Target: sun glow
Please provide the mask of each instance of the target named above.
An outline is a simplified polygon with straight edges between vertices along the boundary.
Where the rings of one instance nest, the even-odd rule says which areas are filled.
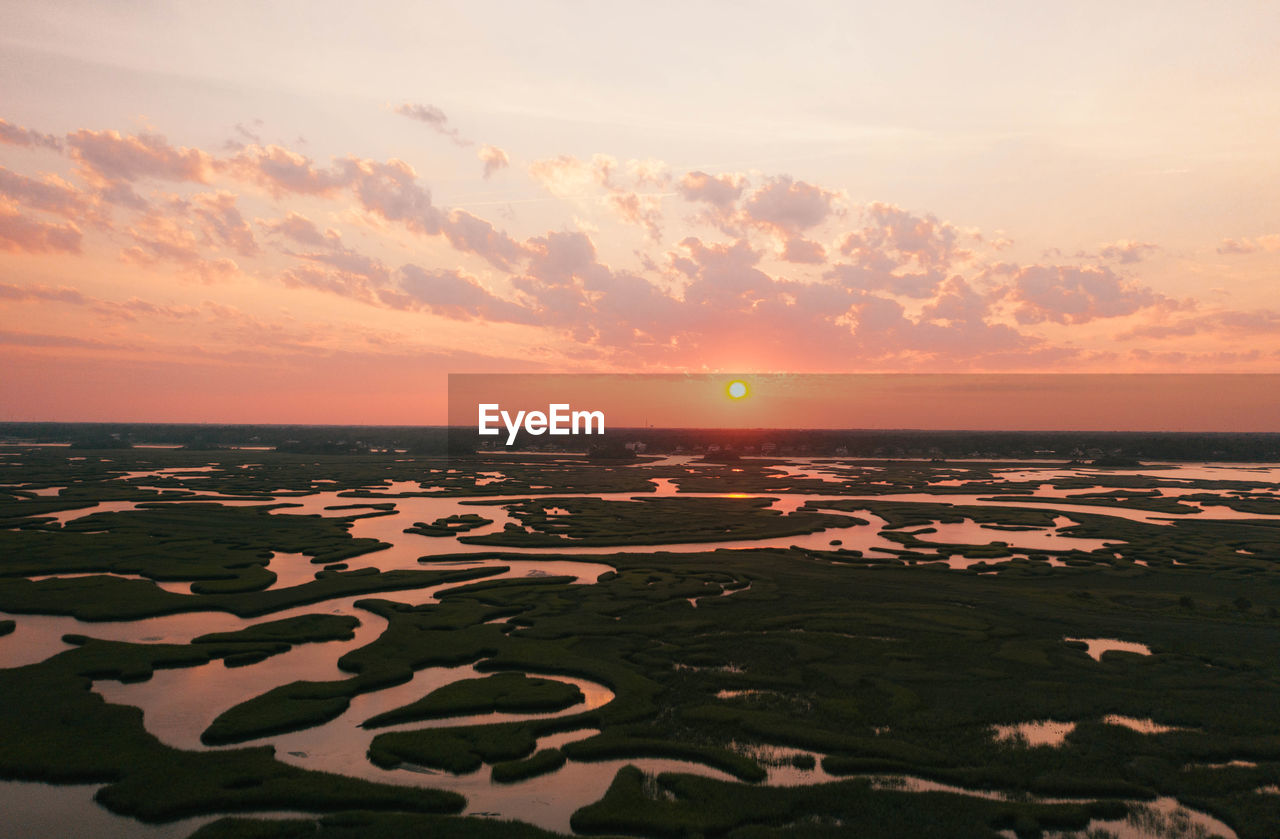
[[[747,384],[741,380],[734,380],[728,384],[726,391],[728,395],[731,399],[738,400],[745,398],[749,395],[749,389]]]

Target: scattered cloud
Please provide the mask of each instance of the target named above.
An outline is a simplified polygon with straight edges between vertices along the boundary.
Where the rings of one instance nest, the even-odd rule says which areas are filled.
[[[82,304],[88,299],[78,290],[67,286],[51,287],[43,285],[19,286],[0,282],[0,300],[25,301],[45,301],[78,304]]]
[[[201,229],[205,241],[229,247],[242,257],[255,257],[261,250],[254,237],[252,230],[237,208],[237,197],[232,193],[220,191],[216,193],[196,195],[190,205],[190,212]]]
[[[315,247],[330,247],[340,243],[340,234],[331,228],[323,232],[308,218],[291,210],[285,218],[276,220],[258,220],[257,223],[271,235],[279,236],[298,244]]]
[[[507,153],[501,148],[487,144],[481,146],[477,153],[477,157],[483,164],[483,177],[487,180],[497,171],[508,168],[510,163]]]
[[[373,307],[466,323],[516,325],[538,329],[548,357],[638,367],[766,363],[781,370],[856,365],[861,369],[1036,367],[1137,358],[1122,341],[1200,338],[1228,347],[1241,334],[1259,342],[1280,333],[1280,315],[1272,311],[1209,311],[1170,297],[1126,272],[1160,249],[1157,243],[1122,239],[1031,264],[993,261],[993,252],[1011,247],[1006,235],[961,228],[933,215],[882,202],[854,205],[844,193],[784,174],[673,171],[661,160],[565,155],[535,160],[523,174],[566,206],[558,215],[563,228],[524,230],[517,239],[494,223],[508,202],[531,200],[513,194],[456,208],[438,204],[429,183],[408,161],[344,156],[317,160],[292,148],[264,143],[261,121],[235,123],[232,143],[216,154],[172,143],[159,133],[80,129],[62,140],[0,121],[0,143],[64,152],[64,173],[54,174],[0,168],[0,251],[86,260],[106,247],[130,264],[153,267],[152,277],[184,276],[206,281],[275,277],[283,288],[318,291]],[[96,300],[68,282],[33,282],[0,283],[0,302],[75,305],[116,320],[219,318],[211,305]],[[436,106],[407,103],[394,109],[463,145],[469,145]],[[1280,252],[1280,234],[1223,240],[1222,254]],[[511,167],[509,154],[494,145],[476,147],[484,179]],[[266,341],[268,326],[247,324],[244,316],[220,318],[229,336],[242,328]],[[1075,327],[1119,318],[1125,330],[1117,335]],[[1142,363],[1167,363],[1165,350],[1150,350]],[[504,176],[503,192],[523,181],[521,172]],[[1097,343],[1088,350],[1073,345],[1077,334]]]
[[[398,272],[398,292],[387,292],[382,295],[382,300],[397,308],[411,308],[425,310],[441,316],[457,320],[470,320],[477,319],[500,322],[533,323],[534,319],[531,312],[512,302],[499,298],[481,286],[475,278],[456,270],[429,270],[413,264],[405,264]]]
[[[1139,262],[1152,252],[1159,250],[1158,246],[1152,243],[1129,240],[1125,239],[1101,246],[1099,250],[1099,256],[1103,259],[1114,261],[1123,264],[1130,264]]]
[[[101,224],[102,219],[95,198],[55,175],[47,175],[38,179],[19,174],[0,166],[0,197],[14,203],[31,209],[55,214],[66,218]]]
[[[1140,325],[1120,334],[1119,339],[1149,338],[1160,339],[1189,337],[1204,334],[1218,333],[1227,337],[1247,335],[1251,336],[1280,334],[1280,312],[1273,310],[1239,311],[1227,310],[1185,317],[1173,322]]]
[[[212,175],[213,161],[211,156],[202,150],[171,145],[162,135],[154,134],[122,135],[114,130],[96,131],[82,129],[67,136],[66,142],[71,154],[92,182],[107,184],[132,182],[144,178],[181,182],[207,183]]]
[[[639,191],[637,187],[651,187],[666,184],[670,177],[665,174],[665,165],[657,161],[630,161],[622,168],[616,159],[608,155],[597,154],[587,161],[568,155],[533,162],[528,169],[530,176],[556,197],[596,202],[611,210],[612,214],[629,224],[642,227],[653,241],[660,240],[662,232],[661,193]],[[616,177],[621,167],[629,183],[621,183]]]
[[[449,138],[455,143],[461,146],[472,146],[472,141],[460,137],[458,130],[449,126],[447,117],[443,111],[434,105],[411,103],[406,102],[399,105],[393,109],[395,113],[426,124],[436,132]]]
[[[1250,238],[1246,237],[1235,239],[1224,239],[1217,249],[1218,254],[1248,254],[1260,252],[1265,252],[1269,253],[1280,252],[1280,234],[1268,234]]]
[[[57,151],[62,151],[62,141],[57,137],[53,135],[30,130],[23,127],[14,125],[3,119],[0,119],[0,143],[30,148],[44,148]]]
[[[694,171],[686,174],[678,183],[677,188],[680,195],[687,201],[707,203],[726,215],[734,206],[741,196],[746,185],[746,179],[737,175],[725,175],[713,176],[701,171]]]
[[[1178,308],[1177,302],[1145,286],[1125,281],[1108,267],[1049,266],[1033,265],[1019,269],[1006,289],[1007,299],[1015,305],[1014,315],[1018,323],[1026,325],[1047,322],[1062,324],[1084,324],[1096,319],[1124,316],[1152,307]]]
[[[81,250],[82,235],[80,230],[72,221],[62,224],[42,222],[0,206],[0,250],[36,254],[60,253],[79,254]]]

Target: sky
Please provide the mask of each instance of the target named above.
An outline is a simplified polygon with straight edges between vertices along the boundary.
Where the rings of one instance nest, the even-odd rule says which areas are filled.
[[[450,3],[0,3],[0,420],[437,424],[443,422],[449,373],[1280,374],[1280,6],[1272,2],[979,3],[524,2]]]
[[[889,429],[1066,431],[1249,432],[1280,428],[1280,374],[1120,374],[964,373],[865,374],[721,373],[495,374],[450,374],[448,385],[448,426],[479,428],[482,421],[490,430],[522,425],[520,413],[557,414],[559,425],[571,424],[573,413],[599,411],[605,428]]]

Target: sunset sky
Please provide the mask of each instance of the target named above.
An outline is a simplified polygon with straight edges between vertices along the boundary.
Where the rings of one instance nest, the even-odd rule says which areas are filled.
[[[545,372],[1280,373],[1280,5],[1273,2],[977,3],[520,3],[0,3],[0,420],[444,423],[447,374]]]

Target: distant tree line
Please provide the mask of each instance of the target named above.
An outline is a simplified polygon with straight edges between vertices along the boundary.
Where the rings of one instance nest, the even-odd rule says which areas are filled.
[[[1035,458],[1047,460],[1121,463],[1136,460],[1187,461],[1280,461],[1280,433],[1033,431],[987,431],[779,429],[698,429],[610,428],[604,436],[555,437],[520,435],[513,450],[537,449],[588,452],[607,457],[676,453],[757,456],[835,456],[857,458],[907,457],[920,458]],[[160,444],[202,450],[236,447],[258,447],[290,452],[325,454],[360,453],[459,454],[488,449],[508,449],[476,434],[474,428],[448,428],[441,426],[358,426],[95,423],[0,423],[0,440],[71,444],[78,448],[123,448],[135,445]]]

